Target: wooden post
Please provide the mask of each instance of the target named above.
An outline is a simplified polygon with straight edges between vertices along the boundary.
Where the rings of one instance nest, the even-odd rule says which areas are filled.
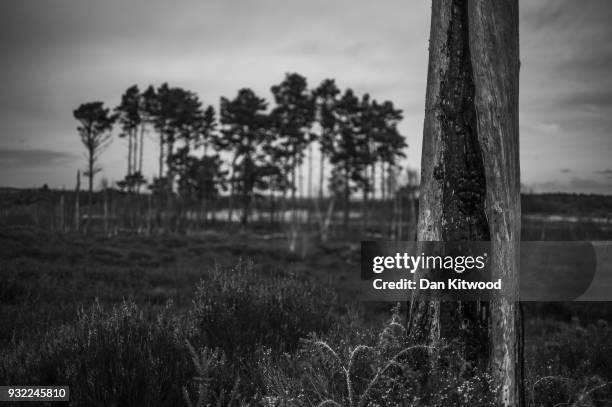
[[[433,0],[424,130],[418,232],[418,241],[491,241],[490,265],[494,280],[502,277],[506,290],[487,303],[477,302],[451,303],[422,301],[418,292],[412,297],[408,322],[410,334],[415,341],[434,343],[440,338],[459,339],[467,362],[488,369],[493,379],[497,406],[524,406],[522,361],[522,333],[518,299],[518,274],[520,231],[520,187],[518,106],[519,64],[518,22],[518,0]],[[475,325],[469,333],[462,331],[458,324],[467,319]]]

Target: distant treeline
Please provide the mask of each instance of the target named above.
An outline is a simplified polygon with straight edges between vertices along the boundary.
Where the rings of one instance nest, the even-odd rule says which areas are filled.
[[[350,198],[355,193],[360,193],[364,202],[374,196],[377,188],[383,198],[395,192],[400,158],[404,157],[405,139],[397,129],[403,115],[390,100],[378,101],[368,94],[358,95],[352,89],[340,90],[333,79],[325,79],[315,88],[309,88],[306,78],[296,73],[288,73],[279,84],[271,86],[272,104],[249,88],[240,89],[234,98],[221,97],[218,107],[203,104],[197,93],[178,87],[172,87],[165,83],[158,87],[149,86],[142,92],[136,85],[129,87],[121,97],[121,103],[113,109],[105,107],[102,101],[83,103],[72,113],[79,123],[78,134],[86,150],[87,168],[83,174],[88,178],[88,193],[92,194],[94,176],[101,170],[99,156],[112,139],[113,131],[128,143],[126,175],[116,186],[128,192],[138,194],[143,186],[155,195],[154,205],[159,211],[174,212],[177,205],[199,203],[205,212],[222,193],[229,192],[229,213],[238,212],[242,223],[247,223],[255,200],[290,196],[292,205],[296,204],[296,195],[311,197],[318,193],[319,201],[328,193],[343,204],[344,222],[348,223]],[[148,133],[157,141],[157,175],[148,180],[143,172],[144,133]]]
[[[612,195],[561,193],[545,193],[541,194],[521,194],[522,210],[523,214],[548,214],[582,216],[597,216],[608,217],[612,216]],[[65,191],[43,187],[36,189],[0,188],[0,208],[7,209],[17,206],[26,206],[46,202],[56,202]],[[307,199],[297,199],[297,207],[303,207],[310,206]],[[226,205],[228,197],[220,198]],[[102,196],[103,192],[99,191],[94,194]],[[116,193],[127,194],[126,192],[117,191]],[[370,203],[375,204],[376,199]]]
[[[598,216],[607,217],[612,215],[612,195],[561,193],[546,193],[544,194],[522,194],[522,213],[537,213],[582,216]]]

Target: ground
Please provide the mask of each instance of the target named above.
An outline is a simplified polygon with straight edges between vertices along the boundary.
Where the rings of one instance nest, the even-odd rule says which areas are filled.
[[[272,352],[271,360],[278,362],[278,354],[299,355],[300,338],[308,337],[311,331],[338,346],[357,346],[359,341],[376,340],[376,331],[383,328],[393,304],[358,302],[357,287],[360,257],[358,241],[333,241],[325,245],[311,242],[306,253],[291,254],[282,233],[221,227],[196,236],[150,236],[123,235],[108,237],[50,233],[29,227],[12,226],[0,229],[0,340],[2,352],[0,383],[27,377],[43,380],[58,380],[80,365],[70,365],[60,374],[53,369],[59,361],[44,355],[48,340],[61,342],[61,331],[66,328],[78,339],[79,327],[87,326],[85,337],[110,325],[94,325],[84,316],[93,314],[107,322],[119,315],[138,315],[139,327],[157,326],[155,320],[168,310],[167,302],[171,299],[170,317],[181,321],[181,331],[200,346],[221,347],[230,359],[228,375],[239,372],[245,386],[244,397],[254,397],[270,388],[261,369],[261,356],[257,361],[243,352]],[[612,379],[612,306],[608,303],[525,303],[525,358],[529,405],[541,405],[568,400],[575,404],[582,397],[593,405],[605,405],[611,394],[608,384]],[[185,352],[185,365],[181,364],[168,393],[179,399],[181,386],[186,385],[193,373],[186,366],[190,363],[187,351],[179,346],[175,352]],[[68,339],[70,353],[80,346],[91,346],[89,340]],[[142,340],[155,344],[156,335],[167,335],[153,330]],[[75,384],[75,396],[86,397],[87,391]],[[30,349],[42,353],[37,359],[27,355]],[[110,312],[111,308],[124,303],[124,311]],[[253,263],[246,268],[236,267],[240,261]],[[242,279],[259,288],[240,286]],[[43,374],[43,363],[47,363],[50,372]],[[255,379],[254,365],[262,375]]]

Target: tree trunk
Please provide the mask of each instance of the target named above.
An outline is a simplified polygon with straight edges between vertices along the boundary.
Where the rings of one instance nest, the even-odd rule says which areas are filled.
[[[235,167],[238,156],[235,153],[231,165],[230,186],[230,192],[228,200],[228,221],[230,224],[233,220],[234,199],[235,185]]]
[[[242,200],[243,208],[241,216],[241,224],[245,226],[248,222],[251,200],[251,194],[248,187],[249,181],[249,176],[251,176],[247,174],[247,165],[251,160],[249,155],[245,155],[242,165],[242,182],[243,186],[242,191]]]
[[[131,130],[127,133],[128,143],[128,156],[127,160],[128,164],[127,169],[127,175],[129,181],[129,177],[132,173],[133,151],[133,141],[132,132]],[[131,184],[128,182],[127,188],[128,192],[131,192],[131,188],[132,188]]]
[[[160,182],[163,176],[164,156],[164,145],[163,136],[160,132],[159,147],[158,168],[158,177]]]
[[[174,143],[169,139],[166,144],[167,144],[166,161],[167,168],[166,173],[166,178],[167,183],[166,190],[166,211],[167,209],[165,230],[170,231],[173,227],[172,223],[174,216],[175,218],[173,197],[174,171],[172,163],[172,159],[174,152]]]
[[[524,406],[522,383],[522,337],[518,298],[518,264],[520,232],[520,186],[518,144],[518,90],[519,76],[518,29],[518,0],[441,0],[433,2],[424,130],[418,232],[418,241],[491,241],[490,265],[493,279],[502,278],[506,292],[497,294],[489,303],[477,302],[452,303],[423,301],[418,291],[413,294],[408,323],[412,339],[435,344],[440,338],[459,339],[464,357],[470,366],[489,368],[496,391],[496,406]],[[474,328],[466,331],[458,325],[467,319]]]
[[[319,172],[320,170],[319,179],[319,199],[320,203],[322,203],[324,192],[324,182],[325,160],[325,156],[323,152],[323,148],[320,148],[320,167]]]
[[[132,173],[136,173],[138,170],[138,156],[139,152],[138,133],[138,127],[135,127],[133,131],[133,155],[132,160],[133,158],[132,169]]]
[[[65,203],[64,192],[62,189],[62,192],[60,196],[59,209],[59,230],[62,234],[65,230],[65,222],[64,218],[65,214]]]
[[[344,208],[343,225],[346,231],[348,227],[349,220],[350,204],[350,186],[348,170],[345,169],[344,178]]]
[[[86,231],[88,235],[91,231],[91,222],[93,211],[93,189],[94,167],[94,155],[95,151],[91,150],[89,152],[88,169],[89,173],[88,182],[88,210],[87,229]]]
[[[308,199],[312,199],[312,187],[313,165],[313,153],[312,142],[308,147],[308,169],[307,190],[307,195]]]
[[[144,141],[145,125],[143,122],[140,127],[140,132],[139,153],[139,157],[138,170],[142,176],[143,172],[143,167]]]
[[[367,234],[368,222],[369,188],[369,183],[367,173],[367,166],[365,170],[365,182],[363,186],[363,192],[362,190],[363,195],[362,210],[362,226],[364,237],[366,232]]]
[[[108,202],[108,188],[105,187],[103,193],[103,222],[104,232],[107,237],[109,234],[109,223]]]
[[[297,217],[296,198],[296,192],[297,188],[296,181],[296,163],[295,150],[292,157],[291,178],[291,182],[292,186],[291,195],[292,218],[292,222],[295,222]]]
[[[75,193],[75,205],[74,222],[75,220],[74,227],[76,232],[79,232],[80,226],[80,222],[81,218],[80,215],[80,189],[81,183],[80,170],[77,170],[76,182]]]
[[[385,165],[384,161],[381,161],[381,169],[380,167],[381,175],[381,197],[383,204],[386,200],[386,185],[387,179],[386,181]]]

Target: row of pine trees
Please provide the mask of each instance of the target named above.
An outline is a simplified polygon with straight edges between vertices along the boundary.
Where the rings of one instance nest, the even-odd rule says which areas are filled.
[[[116,185],[129,193],[138,193],[145,186],[158,198],[159,205],[170,209],[178,198],[182,203],[202,205],[204,210],[223,193],[228,193],[230,217],[235,208],[241,207],[241,222],[247,223],[254,200],[266,196],[272,201],[281,198],[296,207],[296,193],[301,186],[302,172],[306,168],[308,198],[317,193],[320,200],[329,194],[343,203],[345,223],[347,222],[351,195],[361,192],[365,205],[378,187],[384,201],[387,187],[386,177],[395,170],[406,146],[404,138],[397,129],[403,113],[390,101],[379,102],[368,94],[360,96],[350,89],[340,90],[333,79],[325,79],[315,89],[309,89],[306,77],[296,73],[288,73],[282,82],[271,87],[272,105],[249,88],[240,89],[233,99],[221,97],[218,109],[204,105],[196,93],[164,83],[158,87],[150,86],[142,92],[135,84],[125,91],[118,106],[111,110],[101,102],[83,103],[73,113],[79,124],[78,131],[88,157],[86,172],[91,197],[94,175],[100,171],[99,155],[112,139],[112,128],[119,127],[118,137],[127,140],[128,150],[126,176]],[[159,153],[157,174],[148,182],[143,173],[144,142],[152,136],[156,141]],[[315,165],[318,176],[318,191],[313,191]]]

